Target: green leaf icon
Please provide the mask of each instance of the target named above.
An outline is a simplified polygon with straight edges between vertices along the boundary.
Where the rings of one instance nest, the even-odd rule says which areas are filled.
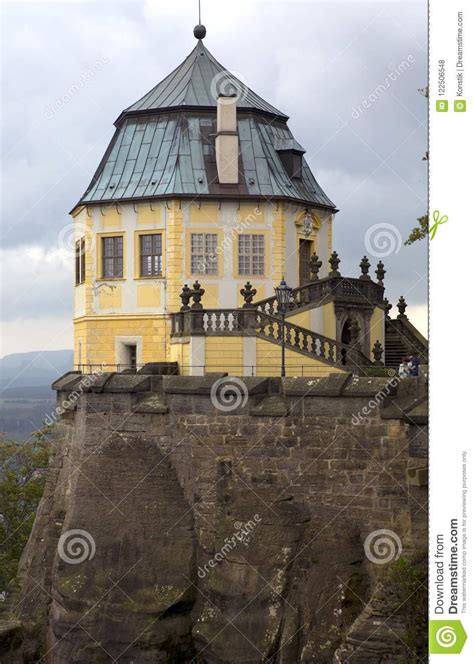
[[[467,635],[460,620],[430,620],[429,629],[429,650],[430,654],[460,654],[467,639]]]

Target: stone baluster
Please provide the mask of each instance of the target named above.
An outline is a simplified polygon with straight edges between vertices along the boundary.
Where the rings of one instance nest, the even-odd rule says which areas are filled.
[[[275,330],[273,322],[273,320],[270,320],[268,327],[268,333],[271,338],[275,338]],[[277,336],[276,338],[278,338]]]
[[[301,343],[300,336],[300,331],[298,327],[296,327],[295,330],[294,346],[297,348],[300,348],[300,341]]]
[[[223,315],[223,326],[218,329],[222,330],[225,334],[226,333],[230,330],[230,315],[228,312],[224,312]]]
[[[323,357],[328,360],[330,359],[331,345],[329,341],[324,341],[323,344]]]
[[[302,345],[302,349],[306,351],[308,351],[308,333],[304,332],[303,334]]]

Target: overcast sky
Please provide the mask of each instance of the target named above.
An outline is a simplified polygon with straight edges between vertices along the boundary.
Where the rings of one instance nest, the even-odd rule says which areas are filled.
[[[341,269],[345,275],[358,275],[360,258],[365,254],[385,253],[387,296],[395,302],[402,293],[409,303],[408,314],[424,333],[426,329],[427,267],[426,242],[405,248],[401,243],[426,209],[426,162],[421,161],[427,145],[427,101],[417,90],[427,84],[427,11],[425,2],[344,2],[245,0],[233,3],[214,0],[203,0],[203,20],[209,32],[205,43],[217,59],[273,105],[290,115],[290,128],[308,152],[306,156],[321,186],[338,207],[334,231],[334,247],[342,257]],[[197,20],[197,0],[74,1],[62,2],[15,2],[2,4],[1,89],[2,113],[1,269],[2,273],[1,314],[3,329],[0,356],[14,352],[72,347],[72,257],[68,251],[69,211],[84,192],[113,134],[113,123],[118,115],[176,67],[196,45],[192,30]],[[381,223],[391,236],[388,249],[377,245],[377,225]]]

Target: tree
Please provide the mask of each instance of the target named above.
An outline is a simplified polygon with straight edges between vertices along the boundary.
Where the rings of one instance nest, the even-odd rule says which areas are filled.
[[[410,233],[407,240],[405,241],[405,245],[408,246],[419,240],[421,240],[427,237],[429,232],[429,221],[428,214],[422,216],[417,219],[418,224]],[[427,86],[418,90],[425,98],[429,98],[429,90],[428,86]],[[429,157],[429,153],[427,151],[423,157],[423,161],[428,161]]]
[[[417,219],[418,224],[410,233],[407,240],[405,241],[405,245],[408,246],[419,240],[423,239],[428,236],[429,226],[429,222],[428,215],[423,215]]]
[[[36,510],[43,493],[45,478],[45,470],[48,464],[49,451],[50,445],[48,439],[51,427],[46,427],[32,435],[32,439],[27,442],[14,442],[4,441],[0,442],[0,593],[6,592],[9,584],[16,576],[19,559],[29,537],[35,516]]]

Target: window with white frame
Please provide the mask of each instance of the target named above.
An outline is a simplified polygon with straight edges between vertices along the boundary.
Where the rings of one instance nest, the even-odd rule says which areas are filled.
[[[217,246],[217,234],[211,233],[191,233],[191,273],[198,275],[202,274],[207,275],[218,275]]]
[[[238,237],[238,271],[239,275],[264,275],[265,271],[265,235],[243,234]]]

